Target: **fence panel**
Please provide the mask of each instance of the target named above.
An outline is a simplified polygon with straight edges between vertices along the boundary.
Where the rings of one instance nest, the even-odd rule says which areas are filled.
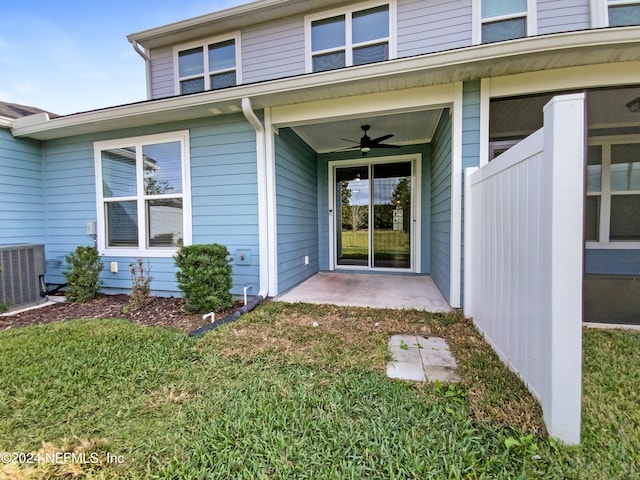
[[[579,443],[581,410],[583,227],[585,130],[583,93],[555,97],[544,107],[544,127],[481,168],[469,169],[465,172],[465,311],[505,363],[520,375],[532,393],[541,403],[545,422],[551,435],[569,444]]]

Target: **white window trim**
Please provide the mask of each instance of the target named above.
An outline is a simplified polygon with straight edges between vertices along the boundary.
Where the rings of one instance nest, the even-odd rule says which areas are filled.
[[[609,16],[608,14],[610,6],[633,5],[640,5],[640,1],[636,0],[590,0],[590,12],[591,28],[601,28],[609,26]]]
[[[590,10],[590,16],[591,28],[600,28],[608,26],[608,4],[607,0],[590,0],[589,4]]]
[[[138,223],[138,236],[142,247],[138,248],[126,247],[108,247],[106,237],[105,199],[103,195],[102,166],[102,157],[101,152],[105,150],[130,147],[140,148],[146,145],[179,141],[181,145],[182,165],[182,192],[181,196],[183,204],[183,243],[189,246],[192,242],[192,219],[190,165],[190,153],[189,130],[103,141],[94,142],[94,158],[96,185],[97,231],[97,245],[99,254],[109,256],[147,257],[172,257],[177,251],[177,247],[147,248],[146,220]],[[138,202],[138,219],[146,219],[143,202]],[[131,199],[140,201],[140,194],[133,197],[121,197],[125,200]],[[142,183],[143,179],[140,171],[138,171],[138,182]],[[136,159],[136,170],[143,168]],[[137,191],[141,189],[140,184]]]
[[[492,17],[485,19],[482,18],[481,7],[481,0],[473,0],[472,7],[472,45],[478,45],[482,44],[482,27],[483,23],[486,23],[515,18],[525,17],[526,25],[526,37],[537,35],[537,5],[536,0],[527,0],[527,12]]]
[[[328,209],[329,213],[328,220],[329,248],[329,267],[331,271],[338,270],[359,270],[395,272],[403,272],[422,273],[421,269],[422,259],[421,255],[422,231],[422,206],[421,202],[422,168],[422,154],[413,154],[373,157],[361,162],[357,159],[330,161],[328,169]],[[336,204],[335,171],[340,167],[366,164],[368,168],[377,164],[395,163],[410,162],[412,171],[412,200],[413,216],[411,237],[412,253],[411,267],[398,269],[392,268],[376,268],[369,265],[365,267],[352,267],[345,265],[337,265],[336,256],[336,233],[334,211],[338,208]],[[365,157],[355,157],[359,159]]]
[[[600,224],[598,225],[599,235],[599,241],[589,241],[585,242],[587,249],[640,249],[640,241],[609,241],[610,225],[611,201],[612,193],[610,187],[611,145],[617,145],[635,143],[639,143],[638,135],[621,135],[617,136],[611,136],[593,137],[589,139],[588,146],[602,146],[601,190],[598,192],[587,192],[587,196],[600,196]],[[629,190],[631,191],[616,192],[612,195],[640,195],[640,190]]]
[[[345,50],[345,66],[349,67],[353,66],[353,49],[358,47],[378,44],[387,40],[389,51],[389,60],[397,58],[397,11],[396,4],[397,0],[388,0],[386,1],[368,1],[349,6],[348,8],[339,8],[321,12],[305,16],[304,20],[305,26],[305,70],[308,74],[313,72],[313,56],[315,55],[337,51]],[[353,13],[373,8],[379,7],[385,5],[389,5],[389,36],[370,41],[352,44],[352,17]],[[312,50],[311,37],[311,28],[312,22],[342,15],[345,16],[345,46],[314,52]]]
[[[242,84],[241,53],[241,34],[239,30],[234,33],[210,38],[184,44],[177,45],[173,47],[174,90],[176,95],[181,95],[180,81],[204,76],[204,91],[210,91],[210,75],[213,74],[236,71],[236,85]],[[225,42],[230,40],[235,40],[235,68],[231,68],[212,72],[208,71],[208,58],[207,51],[209,45]],[[204,73],[187,77],[180,77],[179,72],[179,52],[199,47],[203,47]]]

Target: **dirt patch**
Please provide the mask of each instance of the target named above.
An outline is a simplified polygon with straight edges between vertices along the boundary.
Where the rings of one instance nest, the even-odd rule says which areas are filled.
[[[108,319],[112,318],[127,319],[139,324],[148,326],[176,328],[188,332],[210,323],[210,319],[203,319],[201,314],[186,312],[184,308],[184,302],[181,298],[149,297],[141,308],[131,308],[129,295],[119,294],[116,295],[103,295],[96,299],[85,303],[79,303],[63,302],[10,315],[0,316],[0,330],[9,328],[48,323],[83,318]],[[236,302],[231,309],[216,313],[216,319],[221,319],[242,307],[242,302]]]

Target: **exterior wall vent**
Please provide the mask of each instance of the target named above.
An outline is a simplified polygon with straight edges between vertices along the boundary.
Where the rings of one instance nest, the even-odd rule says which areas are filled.
[[[0,246],[0,304],[4,304],[10,307],[14,307],[37,302],[40,298],[40,285],[39,276],[45,274],[44,253],[44,245],[25,245],[18,245]]]

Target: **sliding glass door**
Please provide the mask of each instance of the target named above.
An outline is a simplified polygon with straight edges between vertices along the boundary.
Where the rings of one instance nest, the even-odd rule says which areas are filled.
[[[412,267],[413,190],[412,179],[412,161],[377,163],[335,168],[335,204],[334,226],[335,238],[335,264],[337,268],[396,269],[409,271]]]
[[[336,233],[337,253],[336,264],[342,266],[352,266],[369,267],[369,205],[370,197],[369,170],[368,166],[353,167],[336,168],[335,180],[336,184],[336,222],[335,229]]]
[[[372,165],[373,173],[372,192],[373,206],[372,243],[373,249],[372,267],[377,268],[386,268],[407,269],[411,268],[411,223],[412,208],[411,163],[406,161],[401,163],[378,164]]]

